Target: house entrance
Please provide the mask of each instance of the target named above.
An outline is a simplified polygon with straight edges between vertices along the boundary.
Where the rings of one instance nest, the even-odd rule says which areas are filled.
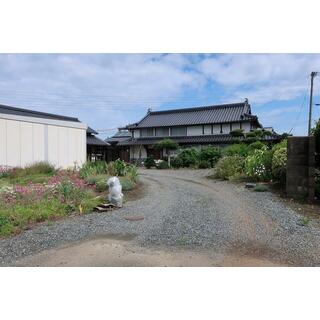
[[[161,150],[154,148],[149,148],[148,146],[147,153],[147,157],[151,157],[151,156],[156,160],[157,160],[162,158],[162,150]]]

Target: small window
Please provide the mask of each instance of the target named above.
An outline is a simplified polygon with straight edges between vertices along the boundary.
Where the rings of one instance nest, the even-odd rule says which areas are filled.
[[[155,131],[155,135],[160,137],[164,137],[169,136],[169,128],[156,128]]]
[[[183,126],[179,127],[173,127],[172,126],[170,135],[173,136],[186,136],[187,134],[187,127]]]
[[[149,128],[145,129],[141,129],[140,132],[141,137],[150,137],[154,136],[154,132],[153,128]]]

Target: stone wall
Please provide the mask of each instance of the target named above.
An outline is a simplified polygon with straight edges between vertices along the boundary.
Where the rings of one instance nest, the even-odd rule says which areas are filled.
[[[288,137],[288,156],[287,163],[286,186],[286,192],[289,197],[298,198],[307,198],[311,201],[314,197],[315,183],[314,177],[315,171],[315,137]]]

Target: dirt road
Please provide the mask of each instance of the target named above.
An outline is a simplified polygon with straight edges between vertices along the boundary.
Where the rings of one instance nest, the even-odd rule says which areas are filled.
[[[81,217],[75,217],[58,222],[53,225],[42,225],[13,238],[0,241],[0,247],[8,256],[0,256],[4,265],[30,266],[320,266],[320,227],[318,219],[314,219],[306,226],[299,225],[301,214],[287,207],[281,199],[270,193],[259,193],[247,190],[240,184],[211,180],[206,177],[210,172],[203,170],[141,170],[141,178],[145,187],[145,196],[138,200],[127,202],[124,208],[107,214],[97,213]],[[143,217],[143,220],[131,221],[127,217]]]

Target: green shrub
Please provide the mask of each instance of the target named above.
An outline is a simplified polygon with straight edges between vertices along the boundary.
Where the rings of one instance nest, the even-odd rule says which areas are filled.
[[[95,183],[96,189],[99,192],[103,192],[107,190],[107,181],[105,180],[99,180]]]
[[[175,168],[175,169],[183,167],[183,162],[181,158],[177,156],[172,159],[171,160],[171,167]]]
[[[260,149],[260,150],[265,148],[267,146],[262,142],[260,141],[256,141],[248,145],[249,152],[256,150],[256,149]]]
[[[25,173],[25,175],[42,174],[54,174],[56,171],[55,167],[49,163],[44,161],[41,161],[25,167],[24,169]]]
[[[271,136],[272,134],[272,132],[268,130],[264,130],[263,128],[263,136]]]
[[[245,159],[244,157],[238,155],[235,155],[231,156],[227,156],[220,159],[217,163],[214,170],[215,170],[215,176],[216,178],[225,179],[231,179],[236,176],[242,175],[244,173]]]
[[[161,141],[157,142],[155,146],[157,149],[161,149],[165,148],[169,150],[174,150],[178,149],[179,145],[175,142],[172,140],[168,138],[166,138]]]
[[[256,137],[262,137],[263,135],[263,130],[261,129],[256,129],[252,131],[254,132],[252,133],[254,133]]]
[[[95,184],[99,181],[107,181],[109,177],[109,175],[105,174],[101,174],[97,175],[91,175],[85,178],[84,180],[90,185],[97,185]]]
[[[113,168],[115,172],[115,175],[118,176],[125,176],[126,174],[126,172],[127,166],[125,162],[119,159],[117,159],[117,160],[113,162]]]
[[[148,169],[149,169],[156,166],[154,159],[151,155],[149,158],[148,156],[144,162],[144,166]]]
[[[272,149],[273,154],[276,150],[283,148],[287,149],[287,139],[282,140],[280,143],[275,144],[272,148]]]
[[[37,162],[31,165],[29,165],[24,168],[16,168],[12,169],[7,173],[7,177],[14,179],[26,177],[31,178],[31,176],[38,175],[45,175],[49,176],[53,175],[56,171],[55,167],[47,162],[41,161],[42,162]]]
[[[201,169],[205,169],[210,168],[212,167],[210,162],[206,160],[200,160],[199,165],[198,163],[198,168]]]
[[[243,129],[236,129],[230,132],[230,134],[231,136],[236,137],[242,137],[244,136],[244,132]]]
[[[263,149],[256,149],[251,153],[253,154],[248,155],[245,161],[245,173],[250,177],[257,180],[267,180],[271,179],[271,175],[272,157],[271,151],[269,149],[268,151],[265,145]]]
[[[254,137],[246,137],[245,142],[247,143],[251,143],[255,142],[259,140],[259,137],[258,139],[255,135]]]
[[[157,169],[169,169],[169,167],[168,162],[164,161],[163,161],[159,163],[157,167]]]
[[[104,161],[98,161],[92,162],[88,161],[90,162],[86,162],[82,167],[79,172],[81,177],[84,178],[85,178],[91,175],[105,174],[108,172],[107,167],[107,163]]]
[[[245,134],[245,137],[248,138],[256,138],[257,137],[255,132],[249,132]]]
[[[222,156],[221,150],[218,148],[210,146],[204,148],[202,148],[199,153],[199,166],[201,162],[205,162],[209,163],[209,167],[214,167],[217,162]]]
[[[244,157],[246,157],[248,154],[250,150],[249,146],[247,144],[241,143],[239,144],[235,144],[225,147],[222,151],[223,155],[227,156],[231,156],[238,155]]]
[[[194,166],[198,163],[199,157],[199,152],[197,149],[193,148],[186,148],[188,149],[183,149],[178,153],[178,157],[182,160],[183,166],[183,167],[187,167]]]
[[[274,180],[279,182],[284,185],[285,184],[286,174],[287,153],[287,148],[281,147],[283,148],[276,148],[274,152],[273,151],[272,164],[272,175]]]
[[[136,183],[138,179],[138,170],[137,166],[133,165],[129,165],[128,167],[127,165],[127,172],[126,176],[132,181]]]
[[[123,192],[124,191],[129,191],[133,189],[135,185],[135,183],[127,178],[125,177],[119,177]]]

